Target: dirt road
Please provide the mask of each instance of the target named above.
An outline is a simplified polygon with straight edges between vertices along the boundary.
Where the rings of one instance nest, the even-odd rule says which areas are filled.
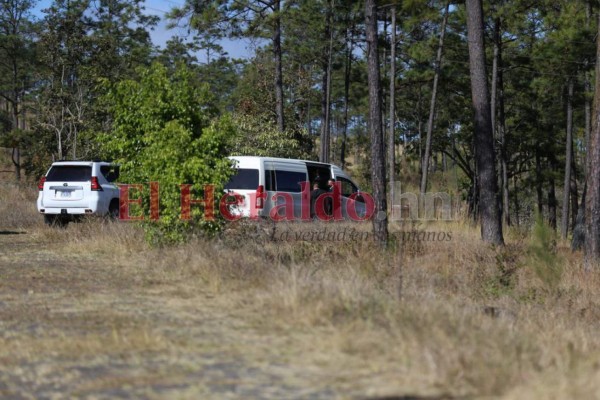
[[[244,310],[233,310],[212,295],[184,283],[168,285],[145,278],[143,270],[127,265],[115,265],[101,261],[94,255],[75,253],[30,234],[5,231],[0,234],[0,398],[52,398],[73,397],[96,398],[259,398],[271,399],[320,398],[325,399],[355,397],[361,394],[343,387],[353,382],[345,379],[344,368],[332,369],[330,361],[315,365],[309,362],[310,358],[295,352],[307,345],[296,346],[289,343],[304,340],[302,332],[267,333],[244,318]]]

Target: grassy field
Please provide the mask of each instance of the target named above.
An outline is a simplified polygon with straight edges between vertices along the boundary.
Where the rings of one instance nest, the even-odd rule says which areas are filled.
[[[45,227],[35,209],[35,184],[16,186],[5,180],[0,183],[0,398],[127,398],[406,399],[502,398],[591,399],[600,397],[600,273],[582,273],[580,254],[573,254],[559,241],[556,255],[548,254],[527,230],[510,230],[504,250],[483,246],[476,229],[460,221],[414,226],[418,231],[444,233],[444,241],[398,240],[396,247],[386,252],[357,236],[338,241],[303,240],[295,232],[314,232],[369,231],[369,224],[230,225],[218,239],[196,239],[184,245],[162,248],[149,247],[137,225],[89,220],[60,229]]]

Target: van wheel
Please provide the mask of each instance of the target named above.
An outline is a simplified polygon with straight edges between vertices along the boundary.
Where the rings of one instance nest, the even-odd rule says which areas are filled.
[[[119,219],[119,200],[117,199],[112,199],[110,205],[109,204],[108,216],[110,220],[115,220]]]

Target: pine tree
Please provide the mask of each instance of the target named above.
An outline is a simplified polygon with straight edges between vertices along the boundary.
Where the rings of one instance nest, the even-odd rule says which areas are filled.
[[[369,109],[368,128],[371,140],[371,172],[374,202],[375,206],[373,218],[373,231],[375,239],[380,245],[386,245],[388,240],[386,190],[384,146],[382,124],[382,113],[379,57],[378,50],[377,17],[377,10],[375,0],[366,0],[365,7],[365,23],[367,46],[368,79],[369,87]]]
[[[0,96],[7,106],[11,124],[11,133],[2,141],[12,148],[12,159],[15,169],[15,180],[21,180],[21,163],[20,133],[26,128],[24,100],[25,94],[33,85],[34,58],[33,45],[33,20],[30,12],[34,4],[33,0],[2,0],[0,4]]]
[[[497,198],[497,187],[493,138],[486,70],[483,25],[483,10],[481,0],[466,0],[468,34],[472,96],[475,122],[474,128],[475,141],[474,139],[479,189],[481,199],[479,205],[481,224],[482,239],[487,242],[499,245],[503,245],[503,238]]]

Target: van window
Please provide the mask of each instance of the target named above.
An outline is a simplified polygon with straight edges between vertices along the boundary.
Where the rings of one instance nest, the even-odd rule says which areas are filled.
[[[329,166],[320,164],[315,164],[307,163],[307,168],[309,177],[309,181],[313,184],[313,183],[318,182],[320,188],[327,190],[327,182],[331,177],[331,170]]]
[[[270,191],[275,191],[276,189],[275,176],[275,172],[276,171],[267,169],[266,171],[265,169],[265,190]]]
[[[234,175],[230,178],[229,182],[225,185],[225,189],[230,190],[257,190],[259,183],[259,174],[257,169],[246,169],[240,168],[235,171]]]
[[[275,171],[277,187],[277,191],[286,192],[301,192],[301,187],[300,183],[306,181],[306,174],[301,172],[295,172],[287,171],[277,170]]]
[[[91,173],[92,169],[91,166],[75,165],[56,165],[51,168],[46,177],[46,181],[51,182],[85,182],[91,180]]]
[[[347,197],[358,191],[358,188],[349,180],[338,176],[337,180],[342,183],[341,184],[341,188],[342,196]]]

